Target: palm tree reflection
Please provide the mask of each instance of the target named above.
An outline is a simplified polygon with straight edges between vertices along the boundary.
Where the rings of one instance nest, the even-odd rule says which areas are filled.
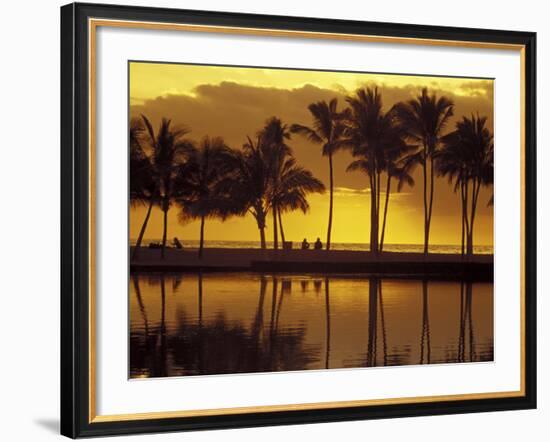
[[[166,336],[166,301],[165,278],[164,274],[161,274],[160,280],[161,296],[161,319],[159,333],[158,343],[160,356],[158,360],[158,365],[154,371],[158,372],[160,377],[163,377],[167,375],[167,359]]]
[[[476,361],[477,357],[475,349],[475,338],[473,325],[472,306],[472,298],[473,288],[471,282],[462,282],[460,289],[460,310],[459,333],[457,362]],[[466,347],[468,347],[468,353],[466,353]]]
[[[137,300],[133,305],[130,339],[130,354],[131,376],[161,377],[166,376],[299,370],[313,368],[364,367],[486,360],[492,360],[492,338],[482,337],[481,343],[476,345],[473,309],[473,286],[471,282],[450,283],[459,289],[460,302],[451,314],[459,316],[458,341],[454,332],[441,344],[439,331],[441,322],[448,309],[439,310],[438,303],[429,308],[429,280],[414,284],[422,290],[406,296],[420,296],[422,307],[417,314],[408,313],[407,319],[395,320],[395,287],[376,277],[356,280],[368,288],[362,301],[368,307],[363,316],[359,311],[345,310],[348,301],[341,302],[341,296],[331,297],[331,290],[338,294],[339,280],[326,276],[309,279],[313,287],[301,282],[309,280],[303,277],[258,275],[258,294],[252,301],[254,306],[249,316],[228,318],[225,308],[215,304],[211,312],[205,312],[204,301],[209,292],[210,277],[198,272],[195,286],[192,278],[174,277],[162,274],[131,274],[131,286]],[[323,310],[320,315],[300,316],[296,306],[309,308],[315,304]],[[367,334],[344,334],[352,327],[360,326],[360,323],[346,322],[348,317],[367,325]],[[404,320],[408,320],[413,327],[421,322],[421,328],[411,336],[406,330]],[[292,284],[294,279],[301,281],[299,291],[305,295],[294,299]],[[438,333],[437,347],[433,347],[430,312]],[[195,291],[197,305],[188,297],[182,297],[191,287]],[[167,289],[174,290],[167,305]],[[324,299],[319,296],[324,280]],[[271,290],[271,303],[266,299]],[[335,329],[344,332],[335,334]]]
[[[224,313],[218,313],[214,316],[205,316],[203,306],[204,293],[208,293],[203,280],[203,274],[198,274],[198,320],[194,320],[183,307],[175,312],[175,320],[170,322],[170,330],[167,332],[166,295],[166,283],[164,274],[151,279],[158,284],[160,295],[160,320],[156,332],[157,344],[154,351],[147,351],[143,345],[143,336],[132,335],[130,340],[131,350],[131,376],[144,375],[150,377],[158,377],[184,375],[259,372],[266,371],[283,371],[302,370],[319,360],[319,347],[305,344],[306,329],[304,325],[287,328],[280,326],[283,299],[290,289],[290,285],[286,283],[279,284],[278,278],[273,277],[272,319],[267,336],[262,333],[264,303],[268,281],[264,276],[260,276],[258,304],[252,326],[246,327],[242,321],[228,320]],[[134,282],[139,284],[137,275]],[[282,287],[278,296],[278,287]]]
[[[325,368],[327,369],[329,368],[330,354],[331,331],[330,312],[329,286],[329,279],[327,276],[325,279],[325,295],[326,327],[326,349],[325,364]]]
[[[368,316],[368,345],[366,366],[371,367],[376,365],[377,330],[377,318],[378,314],[377,310],[378,308],[377,304],[378,300],[378,290],[379,278],[370,278],[369,281]]]
[[[269,340],[269,344],[270,350],[273,350],[274,344],[275,324],[276,312],[277,294],[278,280],[274,275],[272,278],[272,295],[271,314]]]
[[[267,285],[267,280],[265,276],[261,274],[260,279],[260,291],[257,309],[256,308],[256,313],[251,329],[251,334],[254,343],[259,344],[260,338],[260,334],[263,329],[263,309]]]
[[[202,272],[199,272],[198,275],[198,338],[199,342],[198,355],[198,371],[201,372],[202,370],[202,363],[204,348],[202,341],[203,317],[203,279]]]
[[[382,334],[383,350],[383,365],[386,366],[388,365],[388,358],[387,337],[385,319],[383,302],[382,289],[382,283],[381,279],[378,286],[379,290],[379,298],[380,314]]]
[[[131,277],[139,308],[143,320],[144,326],[145,340],[146,344],[148,339],[149,333],[149,328],[147,314],[143,301],[140,288],[138,275],[135,274]]]
[[[422,330],[421,334],[420,355],[420,364],[431,364],[431,354],[430,331],[429,315],[428,296],[428,281],[423,279],[422,284]]]

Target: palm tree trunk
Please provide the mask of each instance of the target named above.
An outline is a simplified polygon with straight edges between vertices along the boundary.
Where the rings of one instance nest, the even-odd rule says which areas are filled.
[[[467,252],[468,256],[473,254],[473,234],[475,217],[477,205],[478,197],[481,185],[478,179],[478,182],[474,181],[473,185],[472,194],[472,198],[470,219],[469,232],[468,237]]]
[[[467,180],[464,185],[464,189],[463,212],[463,220],[465,232],[465,254],[468,255],[469,242],[470,234],[470,223],[468,211],[469,197],[470,190],[469,189],[469,184]],[[472,189],[472,199],[474,195],[474,191]]]
[[[464,256],[465,250],[465,201],[464,184],[461,179],[460,187],[461,195],[461,210],[462,214],[461,219],[461,255]]]
[[[198,252],[199,259],[202,259],[203,255],[204,245],[204,238],[205,220],[205,216],[201,216],[200,231],[200,237],[199,254]]]
[[[387,216],[388,207],[389,203],[389,198],[391,186],[391,175],[388,175],[387,181],[385,202],[383,218],[382,231],[380,239],[379,247],[379,251],[382,252],[383,250],[384,239],[385,235],[385,231]]]
[[[135,246],[132,255],[131,260],[137,260],[139,257],[139,252],[143,238],[151,213],[154,201],[153,201],[152,197],[151,200],[142,226]]]
[[[423,249],[424,254],[428,254],[428,230],[427,225],[428,213],[427,190],[427,157],[426,159],[427,152],[427,148],[424,143],[424,156],[422,165],[423,169],[423,192],[424,214],[424,251]]]
[[[274,250],[278,250],[278,231],[277,214],[277,210],[276,206],[272,206],[273,220],[273,244]]]
[[[469,202],[470,206],[470,210],[468,224],[468,228],[466,236],[466,253],[468,257],[471,257],[473,251],[472,242],[472,232],[471,234],[473,228],[472,224],[474,208],[474,204],[476,189],[476,183],[473,179],[472,186],[472,192],[471,201]]]
[[[376,179],[375,175],[370,177],[371,187],[371,215],[370,238],[370,249],[371,253],[375,254],[378,252],[377,245],[378,238],[377,227],[377,222],[376,224],[377,216],[376,210],[377,200]]]
[[[375,242],[375,248],[377,254],[379,251],[378,243],[379,239],[379,210],[380,192],[379,187],[380,189],[380,178],[377,172],[376,181],[376,204],[374,216],[374,232],[373,234]]]
[[[381,185],[381,173],[377,171],[377,179],[376,188],[377,200],[376,204],[377,228],[378,230],[379,222],[380,205],[380,201],[381,191],[380,193]],[[378,239],[378,234],[377,237]]]
[[[161,259],[164,259],[165,255],[165,249],[167,237],[167,217],[168,209],[167,207],[163,209],[164,216],[163,221],[163,235],[162,242],[161,255]]]
[[[286,240],[285,237],[282,221],[282,218],[280,209],[278,209],[278,220],[281,236],[281,240],[283,248]]]
[[[427,223],[426,244],[425,249],[428,254],[429,246],[429,239],[431,222],[433,205],[434,190],[434,167],[433,156],[430,156],[430,192]]]
[[[326,314],[326,349],[325,364],[325,368],[327,369],[329,368],[330,356],[331,331],[330,305],[329,292],[329,278],[325,276],[325,292]]]
[[[327,234],[326,250],[330,250],[331,240],[331,234],[333,215],[333,168],[332,153],[329,153],[329,214]]]
[[[376,176],[377,176],[376,181],[376,204],[375,225],[375,229],[376,251],[377,255],[379,251],[379,225],[380,217],[379,219],[380,209],[380,198],[381,192],[380,194],[381,180],[381,173],[377,171]]]
[[[254,212],[253,214],[257,222],[257,225],[260,232],[261,247],[262,251],[266,249],[265,225],[265,214],[257,209],[256,210],[255,214]]]
[[[260,232],[261,244],[261,249],[265,250],[266,248],[265,227],[261,227],[259,228]]]

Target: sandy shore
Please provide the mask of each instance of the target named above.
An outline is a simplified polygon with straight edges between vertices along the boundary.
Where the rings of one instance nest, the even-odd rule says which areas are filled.
[[[139,259],[131,262],[131,270],[136,271],[187,271],[206,270],[216,271],[309,272],[334,272],[339,273],[362,272],[396,274],[465,276],[470,275],[477,277],[492,278],[493,266],[493,255],[474,255],[467,260],[460,255],[452,254],[433,254],[386,252],[376,256],[365,251],[324,250],[277,250],[213,248],[205,249],[202,260],[199,260],[197,250],[193,249],[182,250],[167,248],[165,252],[165,259],[161,260],[159,249],[142,248],[139,253]]]

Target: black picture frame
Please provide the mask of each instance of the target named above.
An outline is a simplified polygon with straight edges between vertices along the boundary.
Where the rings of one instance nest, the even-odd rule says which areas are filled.
[[[109,435],[291,424],[479,412],[536,408],[536,33],[524,32],[321,19],[184,10],[174,9],[74,3],[61,7],[61,434],[72,438]],[[524,46],[525,116],[524,224],[525,240],[524,267],[525,315],[524,355],[525,395],[520,397],[480,399],[347,407],[210,416],[90,422],[89,368],[89,246],[87,233],[90,225],[89,209],[88,150],[89,131],[88,72],[88,21],[91,17],[98,18],[168,23],[179,23],[247,28],[367,35],[520,45]]]

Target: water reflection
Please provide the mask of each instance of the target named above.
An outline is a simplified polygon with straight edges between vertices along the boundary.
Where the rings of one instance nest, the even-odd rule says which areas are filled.
[[[132,274],[130,289],[130,377],[158,377],[188,375],[277,371],[480,361],[493,360],[493,300],[492,283],[418,281],[354,276],[224,274]]]

